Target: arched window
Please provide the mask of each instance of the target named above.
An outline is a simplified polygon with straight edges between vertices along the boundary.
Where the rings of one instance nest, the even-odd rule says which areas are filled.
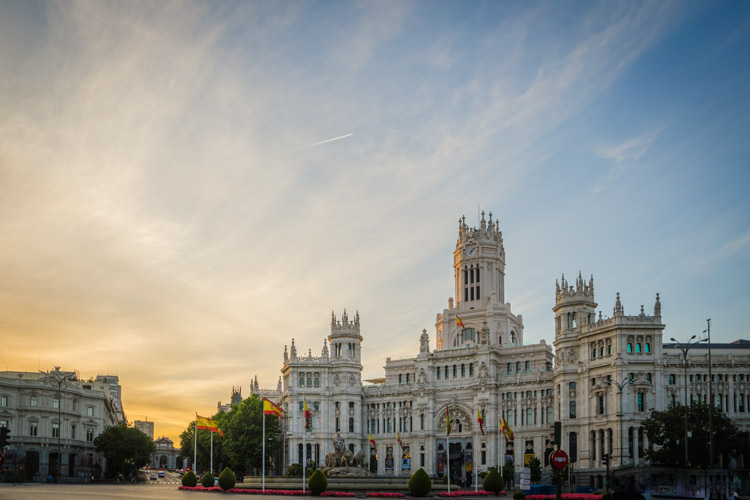
[[[525,364],[525,370],[526,372],[530,371],[530,361],[526,361]]]
[[[575,391],[576,389],[576,381],[575,383],[574,381],[569,383],[569,390],[571,391]]]
[[[570,401],[569,406],[569,418],[574,419],[576,418],[576,402],[574,401]]]
[[[317,377],[315,378],[314,379],[314,387],[319,387],[320,383],[320,382],[318,377]]]
[[[642,352],[641,343],[639,342],[640,343],[636,343],[636,353],[640,353]]]
[[[520,372],[521,370],[521,364],[520,362],[516,362],[516,372]]]

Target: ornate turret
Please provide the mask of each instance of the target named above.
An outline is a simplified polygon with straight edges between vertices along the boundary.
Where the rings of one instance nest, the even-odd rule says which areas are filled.
[[[324,344],[321,353],[321,357],[326,358],[327,358],[329,357],[329,353],[326,339],[324,339]]]
[[[555,325],[556,337],[566,334],[577,334],[582,326],[590,325],[595,322],[595,311],[597,304],[594,297],[594,280],[592,274],[588,282],[582,278],[582,274],[579,270],[579,274],[575,281],[575,285],[570,285],[563,273],[560,280],[555,283],[555,305],[552,309],[555,313]]]
[[[350,360],[355,362],[359,366],[360,358],[360,344],[362,340],[360,333],[360,320],[359,313],[355,312],[354,320],[351,322],[345,309],[339,322],[337,319],[335,313],[332,312],[331,330],[328,340],[331,346],[331,361],[344,360]]]
[[[291,359],[294,360],[297,358],[297,354],[296,347],[294,342],[294,338],[293,337],[291,344]]]
[[[661,317],[661,311],[660,294],[656,292],[656,299],[654,309],[654,315],[655,317],[660,319]]]

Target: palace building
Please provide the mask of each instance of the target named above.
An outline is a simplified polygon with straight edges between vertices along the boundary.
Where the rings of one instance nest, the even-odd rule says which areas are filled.
[[[534,456],[546,467],[554,444],[554,422],[561,422],[562,444],[570,458],[573,483],[603,488],[606,466],[603,459],[606,453],[613,468],[643,465],[648,442],[640,423],[654,410],[665,410],[671,402],[684,403],[685,378],[682,352],[661,338],[665,329],[658,292],[648,312],[642,305],[636,315],[626,315],[619,293],[615,299],[611,316],[603,316],[595,299],[593,278],[558,279],[550,300],[554,343],[524,344],[523,317],[515,314],[505,296],[505,248],[498,222],[483,214],[479,227],[469,227],[459,219],[457,244],[453,254],[455,300],[449,298],[447,307],[437,314],[434,333],[414,337],[415,355],[407,359],[386,359],[384,378],[362,381],[361,350],[368,334],[358,313],[333,315],[319,356],[298,352],[293,338],[284,351],[281,382],[275,390],[260,390],[256,379],[250,391],[280,402],[286,413],[283,423],[283,467],[309,460],[321,465],[339,435],[354,454],[363,449],[370,458],[371,469],[381,475],[410,475],[420,467],[433,477],[450,473],[452,481],[473,477],[473,471],[512,462],[517,471]],[[711,344],[715,403],[743,429],[750,429],[750,342],[740,341],[730,344]],[[690,376],[687,382],[690,400],[708,401],[708,345],[696,343],[687,355]],[[501,435],[499,422],[504,418],[513,432],[512,442]],[[311,429],[305,431],[304,400],[312,413]],[[446,411],[451,421],[451,435],[446,441]],[[478,414],[482,415],[484,434],[478,429]]]

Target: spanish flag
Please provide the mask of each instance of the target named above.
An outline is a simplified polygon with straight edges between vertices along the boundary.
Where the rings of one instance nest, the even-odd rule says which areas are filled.
[[[451,431],[451,422],[449,414],[449,409],[447,405],[446,408],[446,421],[447,435],[450,435]]]
[[[308,431],[310,429],[311,415],[310,411],[309,411],[305,398],[304,403],[304,407],[305,423],[306,421],[305,427]]]
[[[197,429],[209,430],[213,432],[218,432],[223,438],[224,436],[223,432],[219,429],[218,424],[214,419],[198,416],[196,413]]]
[[[456,326],[462,328],[464,328],[464,325],[460,317],[456,316]]]
[[[401,434],[397,433],[397,440],[402,450],[404,449],[404,445],[400,437],[400,435]]]
[[[514,434],[507,423],[507,422],[503,416],[502,422],[501,422],[503,434],[505,435],[506,442],[513,441],[514,441]]]
[[[483,424],[483,419],[480,410],[476,410],[478,411],[478,415],[477,419],[482,435],[484,435]]]
[[[376,444],[370,432],[369,437],[369,441],[372,445],[373,447],[377,448]]]
[[[263,405],[264,415],[276,415],[279,417],[283,417],[283,410],[277,405],[272,402],[266,398],[263,398]]]

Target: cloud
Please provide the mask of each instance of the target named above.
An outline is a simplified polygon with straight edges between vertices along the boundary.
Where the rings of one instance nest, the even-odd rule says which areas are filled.
[[[629,139],[617,145],[605,147],[601,147],[598,152],[598,157],[615,162],[599,180],[591,192],[597,193],[603,191],[611,183],[615,181],[623,175],[627,170],[639,167],[638,160],[642,159],[652,145],[658,138],[664,128],[663,126],[652,131]]]

